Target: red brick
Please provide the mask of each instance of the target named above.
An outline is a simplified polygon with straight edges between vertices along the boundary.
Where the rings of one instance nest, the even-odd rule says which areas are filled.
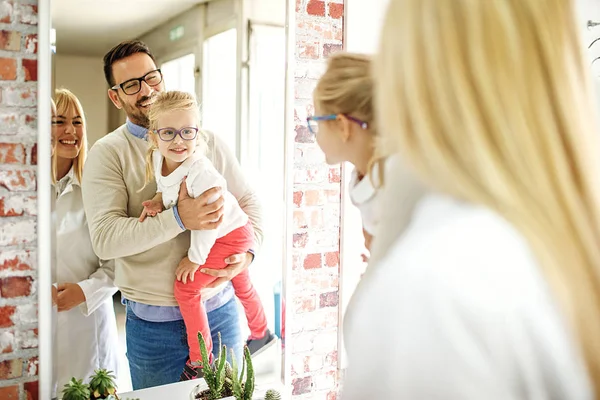
[[[36,236],[36,219],[32,217],[26,218],[22,217],[13,220],[4,222],[0,228],[0,246],[34,245],[37,239]]]
[[[325,16],[325,2],[323,1],[313,0],[309,0],[308,4],[307,5],[306,10],[309,15],[320,16]]]
[[[304,261],[304,268],[307,269],[312,269],[321,268],[322,264],[322,255],[320,254],[311,254],[307,255]]]
[[[6,134],[16,132],[19,126],[19,117],[17,113],[13,112],[2,112],[0,115],[0,133]]]
[[[11,1],[5,1],[7,0],[0,2],[0,23],[4,23],[9,24],[12,22],[13,9],[13,5]]]
[[[293,201],[296,206],[297,207],[301,207],[304,194],[300,191],[295,191],[293,194]]]
[[[23,372],[24,376],[28,376],[30,377],[37,376],[38,372],[39,362],[38,357],[34,357],[24,362],[24,370]]]
[[[16,59],[12,58],[0,58],[0,80],[15,80],[17,76],[17,63]]]
[[[0,271],[6,270],[11,271],[25,271],[32,270],[32,265],[33,259],[30,252],[25,250],[14,250],[10,251],[3,251],[0,255]]]
[[[307,190],[305,193],[305,199],[306,205],[311,206],[321,205],[325,204],[325,197],[323,191],[319,190]]]
[[[19,386],[15,385],[14,386],[0,387],[0,399],[5,400],[19,400]]]
[[[295,128],[295,134],[296,132],[295,141],[297,143],[314,143],[315,141],[315,135],[314,135],[309,131],[308,127],[304,124],[305,125],[297,125]]]
[[[337,267],[339,264],[339,252],[330,252],[325,254],[326,263],[327,267]]]
[[[16,340],[14,332],[10,331],[5,331],[0,334],[0,353],[4,354],[8,354],[13,352],[17,347]]]
[[[30,86],[31,87],[9,87],[3,88],[2,95],[2,103],[8,106],[31,107],[36,106],[37,102],[37,93],[36,89]]]
[[[312,295],[301,297],[296,297],[295,301],[296,305],[295,311],[297,315],[298,314],[312,312],[316,310],[316,296]]]
[[[320,54],[319,53],[319,42],[306,42],[302,44],[298,47],[299,53],[298,57],[301,59],[319,59]]]
[[[23,144],[15,143],[0,143],[0,164],[24,164],[26,157],[25,147]]]
[[[306,245],[308,241],[308,234],[306,233],[296,233],[294,234],[293,235],[293,247],[296,248],[304,248]]]
[[[321,308],[330,307],[334,307],[338,305],[339,298],[338,293],[337,291],[333,292],[323,293],[319,295],[319,307]]]
[[[26,396],[26,400],[39,400],[39,384],[38,380],[33,382],[28,382],[24,383],[24,388]]]
[[[39,384],[38,380],[33,382],[28,382],[24,383],[24,391],[25,389],[26,400],[39,400]]]
[[[25,36],[25,52],[29,54],[37,54],[38,48],[38,38],[37,34],[30,34]]]
[[[14,325],[12,320],[12,316],[13,316],[16,310],[16,306],[2,306],[4,307],[0,307],[0,328],[4,328],[11,327]]]
[[[22,123],[28,127],[32,128],[33,129],[37,129],[37,115],[33,115],[27,114],[28,115],[24,115],[22,119]]]
[[[9,359],[11,360],[0,361],[0,380],[4,380],[18,378],[22,377],[23,369],[23,359]]]
[[[36,197],[32,196],[15,194],[14,193],[7,196],[0,197],[0,217],[9,217],[27,215],[33,216],[37,215],[37,210]],[[3,259],[6,260],[3,253],[0,257],[0,270],[2,270]]]
[[[25,76],[25,81],[37,81],[37,73],[38,65],[37,60],[27,59],[23,59],[22,62],[23,71]]]
[[[293,214],[294,225],[295,229],[304,229],[308,228],[308,225],[306,221],[305,214],[303,211],[299,211],[295,210]]]
[[[335,168],[331,168],[329,171],[329,174],[328,178],[330,183],[340,183],[341,181],[340,173],[339,169]]]
[[[3,187],[11,191],[32,191],[36,190],[36,181],[35,172],[32,170],[0,170],[0,187]]]
[[[31,165],[37,165],[37,143],[33,145],[31,149],[30,162]]]
[[[20,51],[21,47],[21,33],[17,31],[0,30],[0,50],[15,51]]]
[[[324,222],[323,211],[321,210],[314,210],[311,212],[310,219],[310,228],[313,229],[322,229],[324,226]]]
[[[312,379],[309,375],[309,377],[299,378],[294,379],[292,382],[293,392],[292,390],[292,395],[300,395],[305,394],[310,392],[312,387]]]
[[[33,279],[30,277],[9,277],[0,279],[0,296],[4,298],[11,298],[29,296],[32,292],[32,285]]]
[[[38,10],[37,5],[23,4],[19,4],[18,6],[19,22],[23,24],[32,25],[37,25],[38,19]]]
[[[329,6],[329,16],[333,18],[337,19],[342,17],[344,12],[344,4],[336,3],[329,3],[328,8]]]
[[[342,44],[324,44],[323,47],[323,57],[327,57],[332,54],[336,53],[343,50]]]

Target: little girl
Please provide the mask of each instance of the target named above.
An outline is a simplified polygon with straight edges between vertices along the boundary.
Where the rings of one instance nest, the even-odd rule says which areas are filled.
[[[327,164],[336,164],[349,161],[355,168],[352,173],[350,185],[350,197],[353,204],[359,208],[362,217],[365,246],[370,251],[373,236],[379,220],[375,199],[379,188],[383,182],[383,167],[374,155],[375,139],[373,100],[373,80],[371,76],[371,62],[369,57],[363,55],[347,53],[337,53],[329,59],[327,70],[320,79],[313,94],[316,115],[307,117],[308,127],[311,133],[316,135],[317,143],[325,154]]]
[[[212,357],[212,341],[206,313],[201,296],[201,290],[217,278],[197,272],[199,265],[211,269],[226,268],[225,259],[233,254],[244,253],[252,247],[254,240],[253,226],[233,195],[227,191],[226,181],[205,155],[206,144],[199,126],[199,108],[193,96],[185,92],[172,91],[159,94],[149,113],[150,128],[148,132],[148,139],[151,145],[147,156],[146,185],[155,177],[157,185],[157,195],[150,201],[145,201],[143,215],[154,216],[165,208],[173,207],[176,203],[181,183],[184,178],[190,196],[195,198],[210,188],[221,186],[224,200],[222,223],[215,230],[191,231],[191,245],[187,256],[180,263],[177,269],[174,293],[186,326],[190,356],[180,380],[195,379],[201,371],[199,361],[203,361],[199,350],[198,333],[202,334]],[[272,342],[274,338],[267,328],[267,322],[262,304],[257,292],[251,283],[248,271],[244,271],[231,280],[235,293],[244,307],[251,334],[250,342],[266,344]],[[218,195],[208,202],[217,201]]]

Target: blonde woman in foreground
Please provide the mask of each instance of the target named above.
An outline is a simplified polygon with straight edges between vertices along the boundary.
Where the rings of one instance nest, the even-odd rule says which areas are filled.
[[[342,399],[458,399],[462,400],[561,399],[583,400],[600,398],[600,254],[598,132],[591,86],[579,39],[573,0],[391,0],[383,30],[381,46],[374,68],[382,145],[394,147],[408,164],[435,192],[421,200],[413,213],[411,223],[372,272],[352,303],[353,318],[345,325],[349,362]]]

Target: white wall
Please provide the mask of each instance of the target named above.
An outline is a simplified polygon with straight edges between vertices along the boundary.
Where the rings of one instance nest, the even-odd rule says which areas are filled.
[[[389,0],[372,0],[368,1],[362,0],[345,0],[345,48],[347,51],[373,54],[378,51],[380,33],[383,23],[383,19]]]
[[[108,113],[109,101],[107,95],[107,85],[104,78],[102,63],[102,59],[98,57],[78,56],[57,54],[55,58],[55,72],[56,88],[66,88],[73,92],[79,99],[83,107],[87,122],[88,144],[89,148],[96,140],[109,133],[108,122]]]

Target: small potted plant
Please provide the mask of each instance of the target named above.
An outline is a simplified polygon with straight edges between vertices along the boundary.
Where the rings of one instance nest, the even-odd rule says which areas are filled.
[[[64,386],[62,393],[62,400],[90,400],[90,390],[88,385],[83,383],[83,379],[77,380],[76,378],[72,378],[70,382]]]
[[[256,400],[253,396],[255,389],[255,378],[251,355],[248,347],[244,347],[244,356],[242,360],[241,372],[239,373],[236,359],[232,349],[231,352],[232,366],[226,361],[227,347],[221,343],[221,338],[219,333],[219,353],[215,360],[211,363],[202,364],[202,370],[207,388],[203,390],[201,385],[196,386],[191,394],[191,400]],[[204,361],[209,359],[205,341],[201,333],[198,336],[201,353]],[[274,390],[269,390],[264,397],[265,400],[281,400],[280,394]]]
[[[89,387],[91,395],[90,400],[98,400],[102,399],[105,400],[109,398],[109,396],[117,400],[119,399],[116,393],[116,385],[115,381],[116,377],[112,373],[112,372],[105,369],[97,369],[94,375],[92,375],[90,380]]]

